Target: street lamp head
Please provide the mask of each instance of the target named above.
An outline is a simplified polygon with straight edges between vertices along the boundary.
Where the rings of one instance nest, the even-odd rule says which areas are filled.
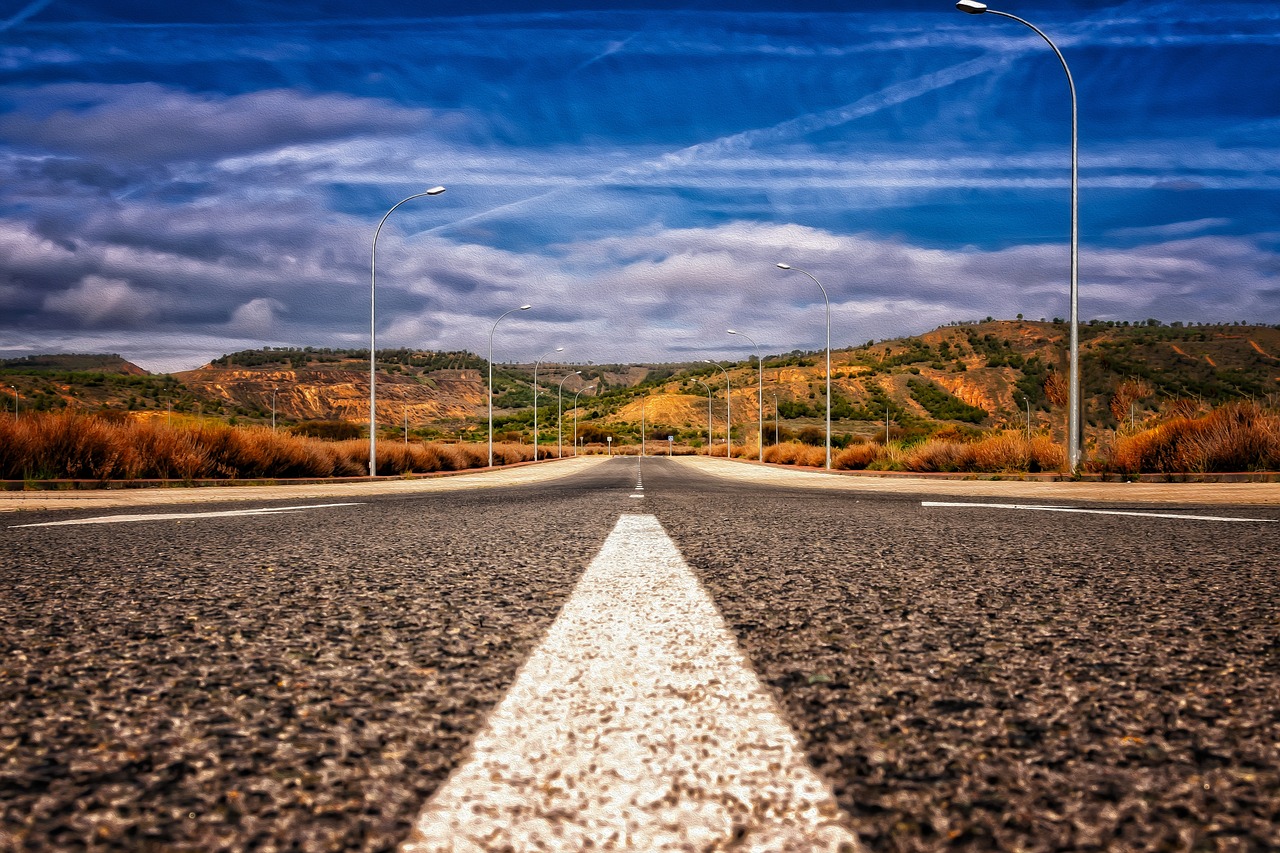
[[[555,348],[554,352],[562,352],[564,349],[564,347],[559,347]]]
[[[578,370],[580,371],[575,371],[570,375],[580,375],[582,371]]]
[[[775,265],[779,268],[785,270],[790,270],[792,269],[791,265],[784,263],[779,262]]]
[[[988,7],[985,3],[977,2],[977,0],[959,0],[956,4],[956,8],[961,11],[971,14],[981,14],[987,11]]]
[[[526,304],[519,307],[519,310],[529,310],[532,306],[528,304]]]
[[[733,335],[737,335],[739,334],[736,330],[732,329],[727,329],[729,330],[726,330],[728,334]]]
[[[445,192],[446,188],[442,186],[436,186],[426,191],[426,195],[432,196],[441,194]]]

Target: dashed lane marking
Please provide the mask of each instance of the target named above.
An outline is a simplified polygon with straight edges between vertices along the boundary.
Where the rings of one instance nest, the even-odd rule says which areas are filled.
[[[1044,505],[924,501],[921,505],[925,507],[980,508],[1051,512],[1096,514],[1100,515],[1133,516],[1189,520],[1224,522],[1243,522],[1274,523],[1277,519],[1196,515],[1175,513],[1164,513],[1136,511],[1110,510]]]
[[[66,526],[139,522],[246,516],[271,515],[297,512],[316,509],[361,505],[361,502],[348,502],[284,507],[272,507],[248,509],[205,512],[143,514],[127,514],[17,525],[9,525],[12,528]]]
[[[590,849],[600,851],[855,851],[860,849],[830,790],[809,767],[797,739],[746,662],[716,608],[653,515],[624,514],[547,633],[475,740],[470,756],[432,796],[401,853],[502,850],[519,853]]]

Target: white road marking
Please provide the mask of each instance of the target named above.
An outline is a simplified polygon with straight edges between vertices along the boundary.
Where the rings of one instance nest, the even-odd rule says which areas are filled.
[[[1071,507],[1040,505],[924,501],[921,506],[930,507],[953,507],[988,508],[1035,511],[1147,517],[1207,521],[1230,522],[1250,522],[1273,523],[1276,519],[1195,515],[1136,511],[1106,510]]]
[[[623,515],[560,613],[473,744],[471,755],[431,797],[402,853],[456,853],[487,850],[532,851],[854,851],[860,849],[829,788],[810,769],[797,739],[744,659],[715,606],[653,515]]]
[[[63,526],[158,521],[241,516],[268,515],[287,513],[324,508],[361,505],[361,502],[349,502],[283,507],[274,507],[206,512],[116,515],[9,526],[12,528]]]

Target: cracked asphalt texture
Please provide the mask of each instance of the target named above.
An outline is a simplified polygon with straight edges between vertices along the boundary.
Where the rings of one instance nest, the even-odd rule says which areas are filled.
[[[923,494],[824,491],[723,480],[662,459],[644,460],[644,500],[632,499],[636,460],[614,459],[557,481],[475,491],[351,498],[365,504],[290,514],[97,526],[12,529],[6,525],[95,514],[83,511],[0,515],[0,850],[392,850],[405,839],[427,798],[454,767],[623,511],[654,513],[700,578],[867,847],[873,850],[1268,850],[1280,847],[1280,525],[920,507]],[[1275,506],[1204,509],[1205,514],[1280,517]]]

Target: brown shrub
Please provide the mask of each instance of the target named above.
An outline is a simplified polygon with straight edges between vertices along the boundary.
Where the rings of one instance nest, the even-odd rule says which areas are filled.
[[[1065,469],[1067,463],[1066,452],[1062,445],[1056,442],[1048,435],[1034,435],[1030,443],[1030,472],[1060,471]]]
[[[1116,439],[1109,456],[1102,461],[1102,468],[1126,474],[1147,473],[1221,472],[1275,470],[1280,467],[1280,417],[1268,414],[1255,403],[1234,403],[1220,407],[1201,417],[1175,417],[1150,429]]]
[[[495,443],[493,449],[495,465],[511,464],[533,460],[533,449],[531,445],[505,442],[501,443]],[[487,446],[484,464],[487,464]]]
[[[880,460],[884,454],[885,448],[881,445],[869,443],[850,445],[834,456],[832,464],[834,469],[841,470],[863,470]]]
[[[906,470],[916,472],[953,472],[963,470],[972,458],[966,443],[933,438],[912,447],[904,452],[903,465]]]
[[[970,457],[969,470],[989,473],[1023,471],[1027,465],[1029,448],[1025,438],[1020,432],[1006,431],[978,441],[969,446]]]
[[[764,461],[768,463],[795,465],[797,460],[797,451],[803,446],[796,442],[785,442],[766,448]]]

